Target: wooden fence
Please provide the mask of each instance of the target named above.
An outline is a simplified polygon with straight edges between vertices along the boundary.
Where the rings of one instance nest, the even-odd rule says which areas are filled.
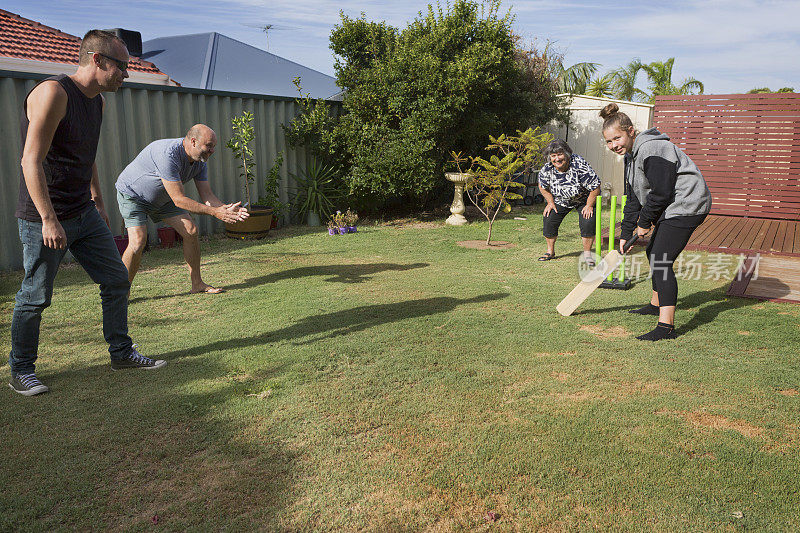
[[[698,165],[710,188],[713,199],[712,214],[758,218],[793,220],[800,220],[800,93],[772,93],[768,94],[696,95],[656,97],[653,125],[666,134]]]

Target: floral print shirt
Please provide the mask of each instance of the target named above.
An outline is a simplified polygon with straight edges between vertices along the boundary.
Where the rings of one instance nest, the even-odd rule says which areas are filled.
[[[563,207],[574,208],[585,204],[590,192],[600,187],[602,181],[586,160],[578,155],[572,154],[568,170],[564,173],[558,172],[550,161],[539,170],[538,180],[541,187],[553,195],[555,203]]]

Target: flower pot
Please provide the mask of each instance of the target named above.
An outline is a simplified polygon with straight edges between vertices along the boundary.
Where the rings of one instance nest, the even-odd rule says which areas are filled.
[[[347,229],[348,233],[356,233],[357,231],[357,227],[355,226],[348,226]]]
[[[348,233],[347,227],[340,227],[338,228],[339,234],[343,235]]]
[[[259,239],[267,236],[272,222],[273,209],[265,206],[251,205],[248,209],[249,213],[249,217],[243,221],[232,223],[225,223],[226,235],[231,238],[244,239]]]
[[[321,225],[320,217],[317,213],[310,211],[308,212],[307,221],[307,225],[310,226],[316,227]]]
[[[162,227],[157,229],[159,239],[161,248],[168,248],[172,247],[175,243],[177,239],[177,233],[174,228],[170,227]]]
[[[338,228],[329,228],[329,235],[333,236],[334,235],[338,235]]]
[[[120,256],[123,254],[129,243],[129,239],[127,235],[122,235],[116,236],[114,238],[115,243],[120,254]]]

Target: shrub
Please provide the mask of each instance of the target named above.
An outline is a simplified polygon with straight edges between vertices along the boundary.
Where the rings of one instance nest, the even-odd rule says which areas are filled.
[[[319,101],[301,105],[305,112],[290,125],[295,140],[315,144],[322,154],[335,158],[346,186],[355,200],[385,200],[401,196],[414,207],[425,204],[438,189],[447,185],[442,175],[447,156],[452,151],[478,152],[490,132],[524,130],[534,123],[543,124],[556,116],[555,93],[548,88],[537,84],[543,70],[533,65],[537,57],[518,49],[511,28],[513,16],[500,14],[500,0],[484,1],[457,0],[451,5],[432,4],[402,31],[383,23],[369,22],[364,15],[355,19],[343,15],[331,35],[331,48],[337,56],[335,67],[338,85],[346,89],[341,117],[325,122],[333,115],[329,109],[319,109]]]

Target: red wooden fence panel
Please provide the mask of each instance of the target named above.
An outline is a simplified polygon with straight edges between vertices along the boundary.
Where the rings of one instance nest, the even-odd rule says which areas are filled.
[[[770,93],[766,94],[692,95],[656,97],[653,125],[672,139],[699,167],[711,191],[713,199],[712,214],[788,220],[800,220],[800,93]]]

